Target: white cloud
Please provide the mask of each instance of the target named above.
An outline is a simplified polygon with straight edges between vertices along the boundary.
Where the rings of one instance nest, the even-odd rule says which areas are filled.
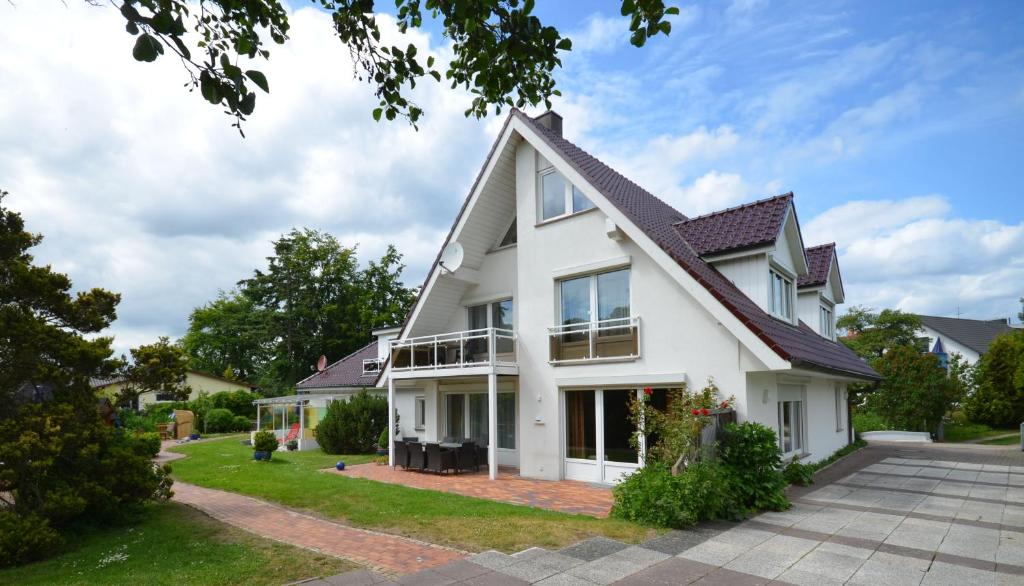
[[[44,243],[35,251],[37,260],[69,273],[78,288],[104,287],[124,295],[113,331],[117,350],[164,335],[181,335],[190,309],[211,299],[263,264],[274,238],[296,225],[328,230],[350,245],[358,242],[363,261],[379,256],[390,242],[406,254],[407,284],[418,285],[469,185],[492,137],[485,124],[463,116],[469,97],[432,82],[420,84],[414,98],[428,111],[418,133],[402,121],[376,124],[369,115],[376,102],[370,86],[353,78],[350,54],[333,33],[329,14],[308,7],[290,13],[291,39],[285,46],[272,46],[272,59],[261,67],[269,78],[272,93],[259,95],[256,112],[245,127],[247,139],[241,139],[224,113],[181,88],[186,76],[179,63],[167,57],[146,65],[131,59],[131,40],[115,8],[78,2],[0,3],[0,19],[7,25],[0,39],[0,54],[18,58],[0,59],[0,176],[11,197],[4,203],[24,214],[29,229],[45,234]],[[443,62],[450,57],[450,46],[418,31],[408,39]],[[397,36],[391,17],[379,17],[386,38]]]
[[[620,45],[627,41],[629,37],[629,20],[619,16],[606,16],[599,14],[594,14],[586,19],[582,29],[568,34],[573,43],[572,52],[580,54],[587,53],[607,53],[615,50]]]
[[[926,314],[953,315],[959,310],[964,317],[983,318],[1006,317],[1017,312],[1017,299],[1024,291],[1024,223],[1008,224],[994,220],[979,220],[950,217],[951,207],[945,197],[933,195],[900,200],[854,201],[833,208],[812,219],[804,228],[808,243],[835,241],[839,248],[840,264],[849,302],[881,308],[890,307]]]

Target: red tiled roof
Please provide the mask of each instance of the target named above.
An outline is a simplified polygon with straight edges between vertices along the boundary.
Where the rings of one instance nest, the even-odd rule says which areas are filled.
[[[375,385],[380,373],[363,375],[363,359],[377,358],[377,342],[373,341],[360,349],[328,366],[323,370],[295,384],[297,389],[350,387],[369,387]]]
[[[700,256],[757,247],[774,243],[780,232],[794,194],[790,192],[784,194],[708,214],[700,217],[684,220],[675,225],[678,230]]]
[[[824,285],[827,282],[835,249],[835,243],[830,243],[804,249],[808,264],[808,274],[799,276],[798,279],[798,288]]]
[[[697,252],[674,225],[685,220],[685,216],[575,145],[516,109],[511,113],[529,126],[637,226],[768,346],[782,358],[791,362],[793,366],[853,375],[863,378],[878,379],[878,374],[859,357],[843,345],[820,336],[801,322],[799,327],[787,324],[769,315],[713,267],[701,259]]]

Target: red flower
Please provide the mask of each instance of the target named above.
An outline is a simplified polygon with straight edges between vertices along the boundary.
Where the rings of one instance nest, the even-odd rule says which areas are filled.
[[[699,415],[699,410],[697,409],[693,409],[691,412],[692,415]]]
[[[723,401],[721,404],[721,408],[729,408],[729,402],[727,401]]]
[[[645,387],[643,390],[644,394],[648,396],[651,396],[653,393],[653,389],[650,387]]]
[[[707,408],[702,408],[701,411],[702,415],[707,416],[711,413],[710,412]]]

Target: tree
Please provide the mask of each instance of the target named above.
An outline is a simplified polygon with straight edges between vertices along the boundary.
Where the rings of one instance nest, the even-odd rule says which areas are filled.
[[[386,399],[380,396],[369,394],[364,388],[346,401],[331,401],[323,418],[317,425],[316,436],[319,444],[324,452],[331,454],[355,454],[372,452],[376,446],[379,437],[388,424],[388,404]]]
[[[413,43],[403,45],[384,42],[374,11],[381,8],[372,0],[312,0],[331,14],[338,39],[349,48],[359,78],[370,84],[380,102],[373,112],[374,119],[404,117],[415,124],[424,111],[409,100],[409,91],[426,76],[468,90],[474,97],[465,115],[486,116],[492,105],[498,114],[503,106],[550,105],[549,98],[559,94],[551,73],[561,64],[560,52],[571,50],[571,41],[533,15],[535,0],[395,0],[395,15],[400,34],[423,27],[425,18],[438,22],[444,36],[452,41],[453,59],[443,68],[432,56],[422,57]],[[126,21],[126,31],[137,38],[132,53],[137,61],[152,62],[168,51],[180,59],[189,77],[189,83],[207,102],[225,107],[239,126],[256,108],[256,88],[269,92],[267,76],[255,69],[242,69],[258,59],[270,59],[267,39],[279,45],[287,41],[290,28],[283,0],[122,0],[120,11]],[[621,0],[621,15],[628,17],[632,44],[641,48],[649,37],[672,32],[666,16],[679,14],[678,7],[666,7],[663,0]],[[187,46],[189,34],[199,39],[198,47]],[[197,47],[202,56],[192,54]]]
[[[274,242],[274,254],[267,259],[267,268],[255,270],[252,277],[239,282],[237,290],[193,311],[188,332],[180,344],[205,371],[218,372],[230,367],[241,377],[256,383],[268,392],[284,392],[310,373],[310,368],[321,354],[334,358],[345,356],[367,343],[373,329],[402,322],[415,299],[415,294],[401,283],[401,255],[391,246],[378,261],[370,261],[365,269],[360,270],[355,247],[345,247],[331,234],[306,229],[293,230]]]
[[[177,343],[189,358],[189,367],[203,372],[231,374],[225,378],[247,381],[256,381],[271,357],[272,348],[270,331],[269,314],[257,307],[252,299],[238,291],[222,292],[217,299],[194,309],[190,315],[188,331]]]
[[[871,364],[882,377],[875,391],[866,398],[867,409],[882,416],[886,421],[898,429],[920,431],[934,431],[955,399],[956,388],[934,354],[922,353],[911,346],[901,345],[890,349]]]
[[[886,309],[876,314],[873,309],[860,306],[855,306],[837,320],[837,327],[846,330],[847,335],[841,339],[844,344],[864,359],[870,361],[880,357],[890,349],[900,346],[910,346],[926,352],[920,342],[921,321],[916,315],[905,313],[899,310]]]
[[[159,400],[180,401],[188,400],[192,389],[186,384],[189,358],[179,347],[172,345],[167,337],[160,337],[157,342],[131,349],[132,362],[126,365],[123,372],[124,382],[117,396],[118,406],[136,405],[139,395],[146,392],[155,392]]]
[[[1024,322],[1024,297],[1021,297],[1019,300],[1022,306],[1022,310],[1017,314],[1019,322]]]
[[[119,364],[111,358],[110,337],[85,337],[100,332],[112,323],[120,296],[98,288],[71,295],[71,280],[47,267],[35,266],[29,250],[41,241],[41,237],[26,231],[20,215],[2,207],[7,193],[0,190],[0,566],[34,559],[55,550],[61,539],[56,531],[83,517],[106,520],[122,516],[148,499],[169,497],[170,482],[165,469],[153,468],[151,444],[116,432],[101,421],[91,377],[109,377]],[[20,392],[27,385],[49,389],[47,395],[26,397]]]
[[[975,367],[975,389],[964,401],[965,412],[970,420],[1001,428],[1007,428],[1024,421],[1024,330],[1015,330],[998,337],[992,342]]]

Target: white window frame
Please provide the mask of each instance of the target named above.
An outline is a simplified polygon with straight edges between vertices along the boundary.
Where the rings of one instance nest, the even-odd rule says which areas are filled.
[[[503,297],[497,299],[470,304],[465,306],[466,318],[466,326],[467,330],[471,330],[470,323],[470,310],[477,307],[486,306],[487,323],[486,328],[494,328],[493,317],[493,305],[508,301],[512,303],[513,309],[513,319],[512,330],[515,331],[515,325],[516,315],[515,302],[513,297]]]
[[[517,245],[517,240],[509,244],[501,245],[502,242],[517,219],[514,215],[511,220],[507,223],[496,241],[494,246],[491,250],[492,252],[509,248],[516,247]]]
[[[632,305],[634,299],[632,288],[633,283],[631,266],[622,266],[593,273],[564,277],[556,280],[556,318],[555,322],[561,325],[563,321],[561,295],[563,282],[585,278],[589,279],[590,325],[597,327],[599,309],[598,304],[599,297],[598,288],[598,277],[601,275],[621,271],[629,271],[628,279],[629,313],[628,318],[634,317]]]
[[[426,430],[426,400],[425,396],[417,396],[414,400],[414,430]]]
[[[537,172],[537,207],[537,224],[539,225],[560,219],[585,213],[597,208],[590,198],[564,176],[556,170],[554,166],[550,166]],[[562,179],[564,187],[564,202],[563,213],[546,218],[544,216],[544,177],[557,172]],[[578,191],[583,198],[590,202],[590,206],[579,210],[574,209],[573,194],[574,190]]]
[[[794,323],[795,309],[796,305],[794,279],[781,269],[777,268],[774,265],[769,268],[768,291],[768,303],[769,313],[777,318],[790,323]],[[782,299],[783,308],[777,308],[775,305],[775,290],[777,280],[781,281]],[[789,315],[787,315],[779,309],[789,309]]]
[[[819,330],[822,336],[835,341],[835,325],[834,309],[830,306],[824,303],[819,305]]]
[[[442,437],[449,432],[447,419],[448,415],[448,397],[456,395],[463,395],[463,416],[464,428],[462,434],[465,438],[470,424],[471,411],[470,402],[470,395],[487,395],[488,391],[478,390],[460,390],[458,391],[447,391],[440,393],[440,399],[443,417],[441,431],[437,436]],[[511,390],[498,390],[497,395],[509,394],[513,395],[514,413],[513,419],[517,423],[514,427],[513,447],[509,448],[498,445],[496,449],[503,452],[514,452],[518,450],[520,429],[518,425],[520,405],[518,392]]]
[[[806,388],[802,385],[780,384],[778,388],[777,406],[778,428],[778,441],[780,450],[784,458],[797,458],[810,452],[807,422],[807,397]],[[799,430],[800,446],[796,446],[796,438],[794,434],[792,450],[788,452],[784,451],[783,423],[783,415],[782,411],[786,402],[794,403],[798,405],[791,413],[792,417],[799,415]]]

